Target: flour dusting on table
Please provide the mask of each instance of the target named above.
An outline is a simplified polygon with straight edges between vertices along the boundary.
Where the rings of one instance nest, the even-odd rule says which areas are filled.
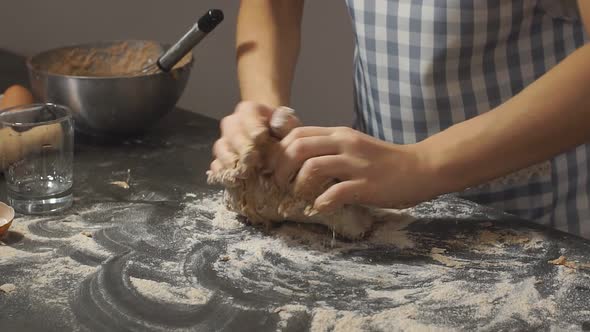
[[[132,277],[130,279],[132,286],[136,288],[139,292],[147,297],[157,301],[163,301],[169,303],[174,303],[192,305],[205,304],[209,297],[208,292],[192,287],[176,287],[167,283]]]
[[[97,203],[81,206],[65,218],[57,216],[17,218],[9,236],[0,247],[0,266],[8,266],[26,278],[0,277],[0,284],[13,283],[17,290],[9,296],[24,296],[73,322],[78,315],[100,311],[105,315],[150,329],[166,329],[162,324],[134,316],[134,309],[120,299],[138,297],[157,306],[163,318],[178,313],[213,306],[211,310],[238,310],[250,315],[263,310],[260,317],[275,317],[278,330],[293,328],[303,320],[312,331],[430,331],[454,329],[493,330],[510,328],[523,329],[575,329],[571,322],[590,321],[590,310],[570,309],[572,303],[584,303],[590,276],[582,271],[548,263],[562,255],[581,264],[574,253],[547,246],[542,232],[534,229],[499,228],[470,204],[452,204],[436,201],[411,209],[400,211],[383,210],[375,215],[376,224],[364,240],[348,241],[335,236],[326,226],[287,223],[274,227],[254,227],[224,208],[221,193],[186,194],[179,204],[160,209],[149,203]],[[225,294],[221,303],[215,294]]]
[[[288,224],[275,228],[261,230],[268,235],[251,235],[227,244],[222,260],[214,261],[214,269],[221,277],[238,282],[245,293],[262,292],[271,288],[280,294],[287,294],[304,302],[313,301],[316,292],[330,292],[329,288],[336,283],[365,286],[341,298],[353,307],[364,302],[358,300],[359,295],[380,303],[375,310],[355,311],[337,309],[321,303],[306,306],[304,310],[312,316],[312,330],[323,331],[448,329],[458,320],[472,318],[477,329],[497,329],[512,321],[523,321],[530,326],[542,327],[548,317],[560,317],[557,307],[562,299],[555,295],[569,291],[574,286],[559,275],[554,285],[544,285],[546,281],[532,277],[522,279],[519,275],[523,269],[531,268],[539,262],[529,260],[533,256],[546,253],[541,232],[529,232],[494,230],[491,222],[476,218],[481,225],[473,234],[436,243],[447,248],[424,247],[426,238],[418,239],[409,229],[417,218],[432,217],[432,209],[438,211],[436,219],[453,218],[474,219],[474,207],[467,205],[451,205],[444,202],[433,202],[428,211],[421,208],[398,211],[384,211],[379,217],[381,221],[371,234],[363,241],[351,242],[333,238],[329,231],[308,225]],[[190,206],[209,213],[214,232],[222,233],[226,230],[246,229],[251,227],[239,222],[222,207],[221,197],[204,197]],[[374,263],[369,259],[349,254],[381,246],[393,247],[391,261],[385,264]],[[419,265],[396,262],[393,257],[400,255],[405,256],[427,257],[441,264]],[[494,266],[503,271],[496,273],[493,282],[480,283],[480,278],[490,278],[479,269]],[[488,259],[476,260],[456,257],[455,249],[480,255]],[[537,288],[555,287],[554,294],[542,294]],[[282,309],[282,313],[290,311],[299,312],[303,310],[300,305],[293,309]],[[532,253],[530,258],[517,252],[515,248]],[[588,276],[580,275],[574,279],[588,281]],[[565,328],[556,318],[551,324]],[[336,278],[324,280],[325,274]]]

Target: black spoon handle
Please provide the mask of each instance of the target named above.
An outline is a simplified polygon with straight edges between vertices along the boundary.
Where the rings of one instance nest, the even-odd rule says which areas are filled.
[[[216,9],[211,9],[204,15],[197,22],[181,39],[166,51],[157,61],[158,66],[162,71],[167,72],[169,71],[209,33],[224,19],[223,11]]]

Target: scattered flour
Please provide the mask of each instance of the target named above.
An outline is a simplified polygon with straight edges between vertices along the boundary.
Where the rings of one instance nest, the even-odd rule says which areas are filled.
[[[398,305],[403,304],[410,302],[415,295],[421,293],[421,290],[417,289],[407,289],[385,290],[381,290],[367,289],[366,291],[368,299],[384,299],[390,301],[394,304]]]
[[[111,254],[110,252],[102,247],[95,241],[90,237],[84,234],[80,233],[73,236],[67,239],[70,246],[80,251],[89,253],[92,255],[101,257],[105,259],[109,257]]]
[[[433,218],[432,211],[436,211],[437,213],[436,218],[468,219],[473,218],[475,210],[474,206],[463,202],[454,202],[451,204],[444,200],[436,200],[414,207],[402,210],[399,212],[410,215],[416,218]]]
[[[464,281],[445,281],[437,280],[421,289],[402,289],[387,291],[367,290],[368,298],[378,300],[389,299],[392,303],[392,308],[383,310],[372,314],[338,310],[324,306],[315,308],[311,310],[307,307],[297,306],[286,306],[278,308],[275,312],[280,312],[280,317],[284,325],[293,313],[304,311],[311,312],[313,318],[310,331],[446,331],[457,328],[444,323],[426,324],[419,317],[426,312],[440,312],[444,315],[441,310],[457,308],[482,321],[477,328],[483,330],[494,330],[501,323],[511,319],[525,321],[532,326],[540,327],[545,317],[555,315],[556,310],[555,298],[542,298],[535,287],[536,281],[533,277],[520,282],[512,283],[505,280],[486,292],[470,290],[474,285]],[[452,303],[447,301],[452,298]]]
[[[176,287],[168,283],[162,282],[158,282],[151,280],[130,277],[131,283],[135,289],[143,295],[153,300],[176,304],[181,304],[194,305],[205,304],[208,300],[210,296],[209,292],[203,289],[199,289],[192,287]]]
[[[67,256],[63,256],[63,249],[83,252],[91,256],[107,259],[111,254],[92,239],[82,234],[84,229],[97,229],[93,225],[83,220],[85,215],[99,209],[94,205],[92,208],[82,211],[78,214],[73,214],[62,220],[55,220],[55,216],[34,216],[16,219],[11,230],[15,235],[22,236],[25,241],[33,241],[37,244],[35,252],[26,251],[26,247],[22,247],[20,241],[15,244],[0,246],[0,265],[16,265],[26,278],[12,281],[20,288],[27,289],[27,293],[39,303],[49,305],[58,305],[65,308],[68,304],[70,294],[68,290],[72,283],[78,282],[87,276],[96,271],[97,267],[85,265]],[[32,225],[48,233],[74,234],[66,237],[56,237],[44,236],[32,231]],[[110,225],[105,223],[99,227],[106,227]]]
[[[218,209],[215,214],[214,218],[211,222],[213,226],[223,229],[234,229],[239,228],[244,226],[237,220],[237,214],[226,209]]]
[[[206,239],[230,238],[225,249],[212,264],[217,277],[239,284],[244,293],[271,291],[282,296],[307,301],[308,305],[285,305],[269,310],[280,317],[279,327],[286,327],[295,314],[305,312],[312,318],[311,331],[428,331],[447,330],[454,327],[443,319],[425,325],[424,315],[452,309],[475,318],[480,322],[476,329],[494,329],[497,325],[510,320],[523,321],[534,327],[558,314],[557,303],[566,299],[578,279],[563,266],[558,266],[554,295],[542,296],[537,289],[536,278],[518,279],[519,272],[537,262],[527,257],[520,262],[518,256],[511,256],[511,262],[490,260],[485,264],[495,264],[504,270],[495,274],[495,283],[480,284],[478,267],[485,263],[463,259],[455,254],[455,249],[493,256],[507,253],[515,246],[533,250],[544,250],[540,233],[499,232],[487,228],[474,235],[422,247],[421,241],[407,229],[421,212],[416,210],[384,211],[372,234],[362,241],[349,242],[335,237],[323,226],[286,223],[277,227],[253,229],[239,221],[237,215],[224,207],[221,193],[198,198],[193,194],[187,194],[182,210],[173,219],[183,243],[178,253],[187,252],[194,243]],[[30,270],[30,283],[16,283],[16,287],[31,288],[40,299],[45,297],[54,299],[43,302],[67,305],[68,294],[55,297],[55,293],[64,290],[69,281],[78,280],[96,271],[96,267],[83,265],[68,257],[56,257],[55,249],[39,253],[30,253],[7,246],[0,246],[0,266],[22,258],[42,259],[43,263]],[[80,232],[110,227],[115,223],[90,224],[85,220],[106,207],[97,204],[59,222],[37,217],[15,223],[13,230],[34,241],[50,244],[56,243],[106,259],[111,253]],[[197,305],[207,303],[212,293],[202,288],[174,286],[187,280],[168,280],[172,283],[129,277],[130,286],[147,298],[172,304]],[[316,302],[317,291],[335,291],[334,297],[348,304],[347,309],[365,303],[385,303],[369,310],[349,311],[331,303]],[[63,238],[50,238],[31,233],[28,225],[48,220],[46,228],[71,230],[74,235]],[[441,210],[447,209],[449,216],[467,218],[473,214],[473,208],[467,205],[449,206],[435,202]],[[354,253],[375,247],[386,247],[382,263]],[[178,262],[162,262],[159,269],[183,278]],[[442,264],[412,264],[402,259],[412,255],[433,259]],[[363,285],[355,294],[338,294],[338,285],[343,282],[350,288]],[[124,218],[131,213],[119,207],[114,213]],[[199,224],[204,218],[208,229]],[[147,216],[133,216],[139,220]]]
[[[418,312],[415,307],[401,306],[396,308],[383,311],[373,315],[365,315],[348,311],[340,311],[328,308],[320,308],[312,310],[312,321],[310,330],[313,332],[342,332],[367,331],[448,331],[448,328],[442,328],[435,325],[427,325],[417,322],[416,319]]]
[[[16,292],[17,288],[14,284],[7,283],[9,284],[4,284],[0,286],[0,292],[7,293],[5,294],[10,294]]]
[[[107,257],[111,254],[92,239],[92,232],[84,231],[65,238],[50,238],[32,233],[29,229],[29,225],[44,219],[36,219],[26,220],[18,219],[11,231],[21,234],[26,238],[41,243],[57,243],[66,245],[74,249],[102,257]],[[81,229],[86,229],[93,228],[88,226],[84,227],[85,223],[80,220],[81,216],[72,216],[66,221],[52,221],[48,227],[58,231],[75,231]],[[45,252],[33,253],[19,250],[8,246],[0,246],[0,265],[3,259],[17,259],[34,256],[43,256],[48,254]],[[103,224],[102,227],[108,226],[108,224]]]
[[[414,241],[409,237],[408,232],[404,229],[416,219],[408,215],[401,214],[399,211],[393,210],[382,210],[380,215],[376,216],[376,218],[381,219],[379,224],[367,240],[369,242],[378,245],[394,245],[400,249],[413,248],[415,245]]]
[[[536,278],[528,278],[521,282],[515,283],[510,291],[504,294],[503,305],[499,307],[495,317],[490,324],[491,326],[504,320],[508,317],[516,317],[525,321],[532,326],[540,326],[543,320],[548,316],[554,316],[556,312],[556,305],[552,298],[542,298],[535,287]]]
[[[192,199],[185,201],[184,204],[184,210],[182,215],[193,215],[189,212],[206,213],[215,216],[210,221],[211,225],[218,229],[224,230],[241,228],[245,225],[237,220],[237,214],[225,208],[223,201],[223,195],[218,193],[198,199],[194,199],[197,195],[191,194],[184,195]],[[195,227],[194,218],[185,218],[181,217],[176,220],[183,226]]]
[[[297,313],[308,312],[308,308],[302,305],[286,305],[275,309],[271,312],[278,313],[280,320],[277,327],[280,329],[285,329],[288,327],[287,323],[289,319],[290,319]]]
[[[38,257],[47,256],[51,254],[47,252],[36,253],[32,252],[24,251],[12,248],[11,246],[5,245],[0,247],[0,265],[10,263],[14,259],[23,259],[31,257]]]
[[[451,247],[491,256],[508,254],[515,245],[527,250],[543,251],[543,235],[536,232],[522,234],[516,231],[494,231],[489,221],[484,230],[462,239],[448,241],[448,248],[431,247],[425,254],[444,265],[416,265],[408,267],[405,262],[392,261],[385,264],[372,264],[342,256],[351,251],[366,249],[374,245],[391,246],[410,251],[419,249],[407,227],[416,219],[407,211],[385,211],[374,232],[364,241],[349,242],[333,239],[329,231],[290,222],[261,233],[247,236],[239,241],[230,241],[223,256],[228,258],[214,263],[214,268],[220,276],[240,283],[246,294],[271,289],[278,293],[303,298],[312,298],[314,289],[301,288],[297,283],[284,284],[285,274],[296,280],[304,280],[313,287],[333,285],[333,280],[343,280],[351,284],[359,283],[365,285],[366,298],[375,301],[387,301],[391,306],[367,312],[348,311],[332,308],[328,305],[318,303],[313,307],[287,306],[276,308],[284,328],[294,313],[304,311],[312,316],[311,331],[445,331],[458,328],[443,318],[435,324],[424,324],[432,319],[421,319],[421,315],[450,310],[479,320],[478,329],[494,329],[509,321],[523,321],[532,326],[541,327],[548,317],[554,317],[557,312],[557,296],[542,296],[536,288],[539,281],[534,278],[518,279],[519,271],[535,262],[526,263],[528,256],[521,261],[514,257],[514,262],[493,261],[480,262],[455,258]],[[212,215],[211,222],[216,229],[223,230],[244,227],[232,212],[228,214],[219,197],[214,199],[203,198],[197,203]],[[495,284],[479,283],[477,265],[501,265],[503,272],[497,272]],[[453,216],[458,213],[466,218],[473,214],[473,207],[460,205],[448,213]],[[456,280],[457,267],[472,278]],[[279,257],[283,263],[279,264],[268,257]],[[333,276],[331,281],[325,281],[322,276]],[[555,287],[571,287],[564,284]],[[253,274],[259,277],[253,280]],[[359,300],[352,297],[350,301]]]
[[[46,262],[28,269],[29,278],[25,281],[23,287],[29,288],[29,293],[40,303],[51,304],[68,305],[68,301],[70,295],[67,291],[70,283],[76,282],[93,273],[98,269],[96,267],[84,265],[68,257],[54,257],[47,260]]]

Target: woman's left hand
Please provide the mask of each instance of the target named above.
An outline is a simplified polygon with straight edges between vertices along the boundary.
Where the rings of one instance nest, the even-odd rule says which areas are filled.
[[[357,204],[388,208],[398,208],[409,207],[434,197],[438,194],[436,179],[420,149],[419,144],[405,145],[396,145],[382,141],[347,127],[297,127],[281,140],[278,148],[269,161],[268,168],[274,171],[274,176],[279,186],[286,188],[293,181],[295,193],[303,195],[314,192],[324,184],[334,180],[332,185],[315,200],[314,208],[321,212],[329,212],[348,204]]]

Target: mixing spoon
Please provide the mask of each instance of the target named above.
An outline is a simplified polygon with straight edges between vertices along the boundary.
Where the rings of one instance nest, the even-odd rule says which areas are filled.
[[[160,56],[157,61],[137,71],[136,74],[153,74],[159,72],[159,71],[168,72],[188,53],[224,19],[224,15],[222,11],[218,9],[211,9],[199,19],[195,25],[173,45]]]

